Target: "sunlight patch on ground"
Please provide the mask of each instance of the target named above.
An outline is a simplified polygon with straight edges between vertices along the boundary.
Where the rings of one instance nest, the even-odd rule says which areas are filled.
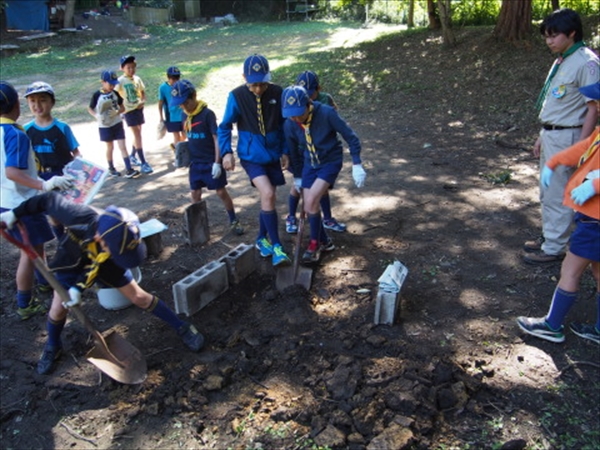
[[[371,25],[359,29],[349,28],[339,29],[332,34],[325,45],[318,50],[320,51],[329,50],[337,48],[347,48],[355,46],[359,43],[373,40],[385,34],[397,32],[408,29],[405,25],[392,26],[388,25],[378,24],[376,25]]]

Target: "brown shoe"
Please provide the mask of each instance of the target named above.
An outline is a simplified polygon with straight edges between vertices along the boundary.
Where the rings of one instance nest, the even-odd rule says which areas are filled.
[[[538,238],[531,240],[526,241],[523,246],[523,250],[526,252],[537,252],[541,250],[541,247],[544,241],[545,240],[543,236],[539,236]]]
[[[531,252],[524,255],[523,258],[524,262],[530,264],[543,264],[556,262],[560,262],[565,256],[564,254],[554,255],[547,254],[540,250],[536,252]]]

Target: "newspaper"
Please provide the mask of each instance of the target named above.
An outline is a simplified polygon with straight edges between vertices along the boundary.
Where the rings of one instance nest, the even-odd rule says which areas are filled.
[[[98,192],[102,186],[108,174],[108,170],[90,161],[80,158],[76,158],[65,166],[63,170],[64,175],[71,175],[74,179],[72,188],[62,192],[65,197],[75,203],[87,205],[91,203],[94,197]]]
[[[403,283],[408,273],[408,270],[403,264],[396,260],[393,264],[388,265],[386,269],[383,273],[378,280],[380,289],[385,292],[394,293],[399,293]]]

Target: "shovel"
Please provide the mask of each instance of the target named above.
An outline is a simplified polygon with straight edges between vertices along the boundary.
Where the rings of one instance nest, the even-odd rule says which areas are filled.
[[[277,270],[276,283],[276,287],[278,291],[282,292],[290,286],[299,285],[309,290],[311,286],[312,276],[313,270],[308,267],[300,266],[300,252],[302,244],[302,240],[305,221],[305,212],[301,201],[301,211],[297,233],[292,267],[284,267]]]
[[[104,336],[98,331],[83,312],[78,305],[70,308],[70,309],[93,337],[96,344],[86,355],[87,359],[107,375],[115,380],[124,384],[140,384],[147,378],[147,364],[145,358],[139,350],[122,337],[113,331]],[[65,303],[71,300],[66,291],[32,247],[29,241],[26,229],[22,224],[18,223],[23,242],[18,241],[7,232],[4,226],[0,229],[2,236],[25,252],[32,261],[35,267],[44,277]]]

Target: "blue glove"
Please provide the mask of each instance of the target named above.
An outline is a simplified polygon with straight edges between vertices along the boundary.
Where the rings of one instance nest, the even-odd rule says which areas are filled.
[[[543,187],[547,189],[550,184],[553,173],[553,170],[551,169],[546,165],[545,164],[543,168],[542,168],[540,180]]]
[[[596,194],[593,184],[593,180],[587,180],[579,186],[571,191],[571,198],[575,204],[580,206],[582,205]]]

